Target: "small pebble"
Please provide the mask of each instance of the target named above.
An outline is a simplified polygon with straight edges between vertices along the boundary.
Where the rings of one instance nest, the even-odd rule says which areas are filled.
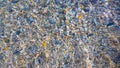
[[[21,33],[18,29],[18,31],[16,31],[16,35],[19,35]]]
[[[79,14],[78,16],[78,20],[81,20],[83,18],[83,14]]]
[[[3,58],[3,56],[1,52],[0,54],[0,60],[4,59]]]
[[[119,55],[115,57],[113,61],[117,64],[119,64],[120,62],[120,53]]]
[[[90,0],[90,1],[93,5],[96,4],[97,4],[98,0]]]
[[[8,47],[5,47],[4,50],[7,51],[8,49]]]
[[[15,3],[19,2],[19,0],[13,0],[10,2]]]
[[[85,8],[84,9],[85,12],[89,12],[89,8],[87,7]]]
[[[26,19],[28,23],[32,23],[33,22],[33,18],[29,18],[27,17]]]
[[[4,37],[4,42],[7,43],[11,42],[10,41],[9,39],[5,38]]]
[[[20,53],[20,51],[16,50],[12,53],[15,55],[19,55]]]
[[[47,46],[47,42],[45,41],[43,41],[42,44],[43,47],[46,47]]]

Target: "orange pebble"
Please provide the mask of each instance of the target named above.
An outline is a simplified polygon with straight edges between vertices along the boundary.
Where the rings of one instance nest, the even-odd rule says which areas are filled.
[[[84,14],[79,14],[78,16],[78,20],[82,19],[83,15]]]

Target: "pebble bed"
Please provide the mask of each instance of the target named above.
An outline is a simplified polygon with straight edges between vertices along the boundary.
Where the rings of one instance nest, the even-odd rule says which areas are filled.
[[[120,0],[0,0],[0,68],[120,68]]]

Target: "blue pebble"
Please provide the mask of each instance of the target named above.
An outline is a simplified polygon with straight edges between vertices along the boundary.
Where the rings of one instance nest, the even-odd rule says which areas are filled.
[[[40,55],[37,59],[38,64],[42,64],[44,61],[42,57]]]
[[[31,18],[27,17],[26,19],[29,24],[31,24],[33,22],[33,18]]]
[[[63,17],[64,22],[66,19],[66,17]]]
[[[35,45],[28,47],[27,52],[31,54],[33,54],[37,51],[38,47]]]
[[[97,4],[98,0],[89,0],[91,3],[92,4],[94,5]]]
[[[12,40],[13,42],[17,42],[17,38],[16,34],[13,34],[12,36]]]
[[[80,3],[76,2],[75,5],[76,8],[78,8],[78,4]]]
[[[117,50],[112,48],[109,48],[108,50],[109,52],[115,54],[113,53],[117,53]]]
[[[101,2],[105,2],[105,0],[100,0]]]
[[[57,4],[60,4],[60,0],[55,0],[53,1]]]
[[[117,64],[120,63],[120,54],[114,58],[113,61],[114,62]]]
[[[84,9],[85,12],[89,12],[89,8],[87,7],[85,8]]]
[[[114,22],[110,22],[106,25],[107,27],[110,26],[114,25]]]
[[[47,29],[48,27],[48,29],[51,28],[50,24],[46,24],[42,25],[45,26],[43,27]]]
[[[95,26],[99,24],[100,23],[96,21],[99,20],[97,18],[93,18],[92,21],[93,25]]]
[[[56,45],[60,44],[60,41],[59,40],[55,40],[55,44],[58,44]]]
[[[64,55],[64,59],[66,59],[66,60],[70,58],[70,56],[68,55]]]
[[[93,34],[88,34],[87,37],[93,36]]]
[[[39,4],[41,3],[41,0],[32,0],[35,2]]]
[[[20,51],[16,50],[13,52],[13,54],[18,55],[20,54]]]
[[[65,35],[67,35],[67,32],[65,31],[62,33]]]
[[[0,33],[4,32],[4,28],[0,27]]]
[[[27,7],[23,7],[25,8],[22,10],[28,11],[31,9]]]
[[[13,12],[13,10],[11,9],[7,10],[10,12]]]
[[[76,10],[74,7],[72,10],[73,13],[77,11]]]
[[[89,3],[90,2],[86,1],[82,3],[85,7],[87,7]]]
[[[18,29],[18,31],[16,31],[16,35],[19,35],[21,33]]]
[[[28,49],[28,53],[34,54],[35,52],[34,48],[33,47],[29,47]]]
[[[74,1],[75,0],[70,0],[70,3],[73,3]]]
[[[120,26],[115,26],[113,27],[117,30],[120,30]]]
[[[3,55],[1,53],[0,55],[0,60],[4,59],[3,58]]]
[[[51,24],[56,24],[56,21],[54,19],[50,19],[49,22]]]
[[[13,0],[10,2],[15,3],[19,2],[19,0]]]
[[[110,26],[115,25],[115,24],[111,18],[105,23],[107,25],[105,26]]]
[[[70,66],[70,62],[65,61],[67,62],[63,63],[65,64],[65,67],[63,68],[69,68]]]
[[[120,7],[118,7],[117,6],[116,11],[120,11]]]
[[[65,14],[65,12],[64,11],[60,11],[57,13],[61,14]]]
[[[66,5],[61,5],[61,8],[66,8]]]
[[[72,33],[72,37],[75,37],[75,33]]]

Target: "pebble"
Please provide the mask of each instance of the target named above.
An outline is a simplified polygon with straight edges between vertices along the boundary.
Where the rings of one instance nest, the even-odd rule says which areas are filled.
[[[43,64],[44,61],[43,58],[39,56],[37,59],[37,63],[39,64]]]
[[[27,48],[27,53],[30,54],[35,54],[38,49],[37,45],[34,45]]]
[[[56,21],[54,19],[50,19],[49,22],[51,24],[56,24]]]
[[[55,44],[57,45],[61,43],[60,42],[59,40],[55,40]]]
[[[119,64],[120,62],[120,54],[117,54],[119,55],[115,57],[113,61],[117,64]]]
[[[85,8],[84,5],[80,4],[80,8],[83,9]]]
[[[10,48],[7,47],[5,47],[4,50],[6,51]]]
[[[4,59],[3,58],[3,56],[1,52],[0,54],[0,60]]]
[[[9,39],[5,38],[4,37],[4,42],[7,43],[11,42],[10,41]]]
[[[26,19],[28,23],[32,23],[33,22],[33,18],[29,17],[31,18],[27,17]]]
[[[20,53],[20,51],[16,50],[12,53],[15,55],[19,55]]]
[[[16,31],[16,35],[19,35],[21,33],[18,29],[18,31]]]
[[[78,20],[81,20],[83,16],[83,14],[79,14],[78,16]]]
[[[108,27],[111,26],[116,24],[112,21],[108,21],[110,22],[106,25]]]
[[[43,47],[46,47],[47,45],[46,41],[43,41],[42,44]]]
[[[13,0],[10,2],[15,3],[19,2],[19,0]]]
[[[90,0],[90,1],[93,5],[96,4],[97,4],[98,0]]]
[[[85,8],[84,9],[85,12],[89,12],[89,8],[87,7]]]

